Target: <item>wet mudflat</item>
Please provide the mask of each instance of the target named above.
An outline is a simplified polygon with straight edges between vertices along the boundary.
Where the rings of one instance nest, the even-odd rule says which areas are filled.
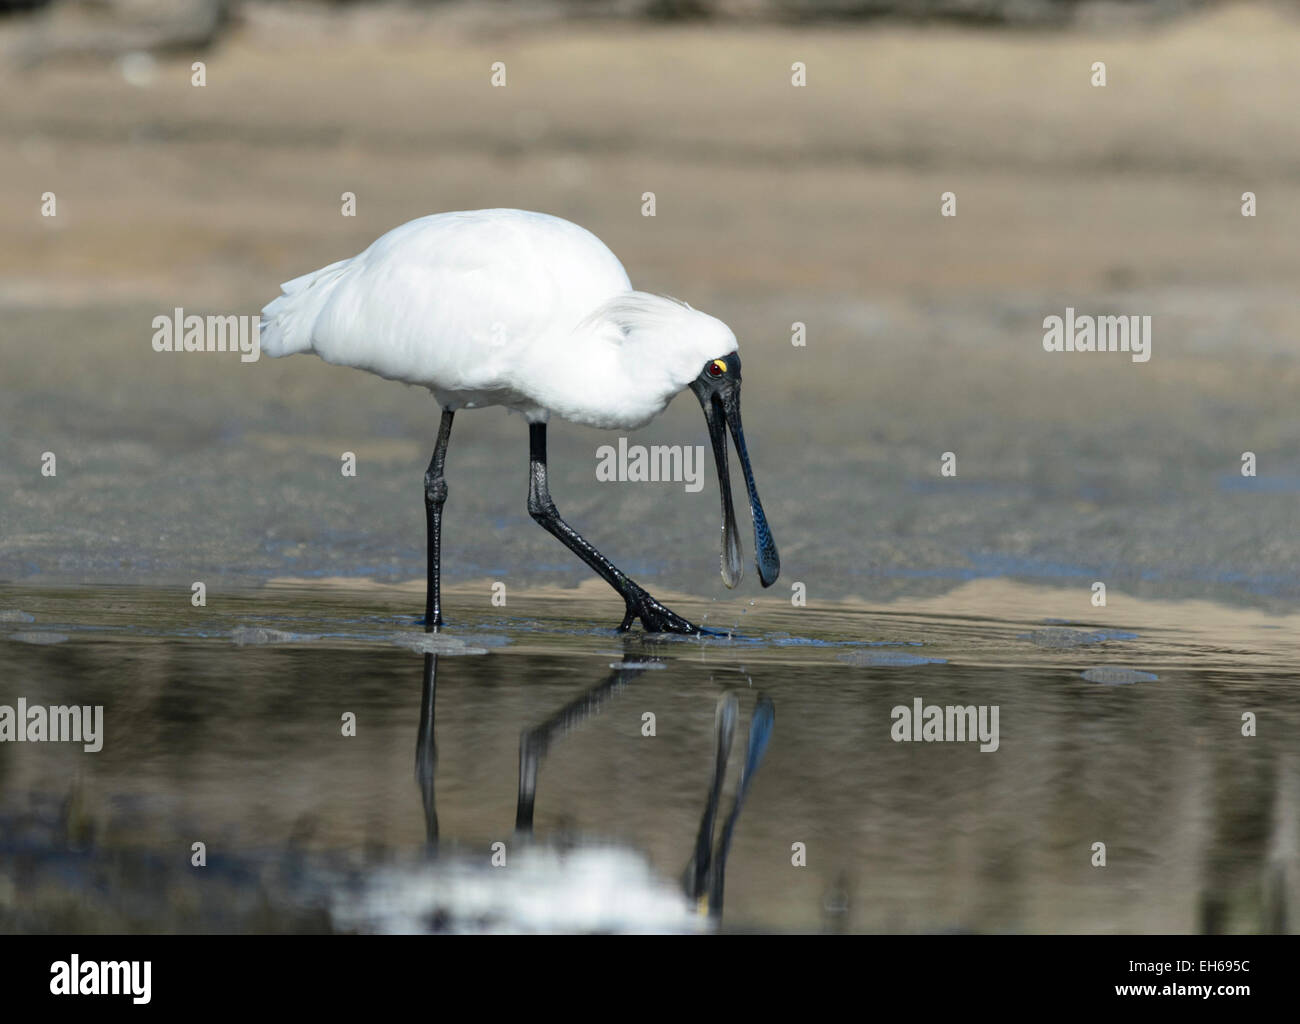
[[[947,615],[919,604],[792,609],[756,602],[732,638],[663,641],[607,630],[611,602],[586,591],[517,599],[517,607],[490,610],[475,587],[452,588],[453,623],[428,649],[410,592],[281,586],[242,592],[193,609],[186,594],[138,587],[79,589],[5,587],[0,596],[0,704],[104,706],[101,751],[59,742],[0,743],[0,926],[9,931],[559,930],[1244,931],[1295,929],[1300,736],[1292,620],[1221,608],[1213,636],[1199,607],[1130,603],[1125,612],[1070,621],[1030,611],[1051,602],[1042,592],[998,584],[999,593],[958,592]],[[771,731],[732,830],[721,915],[709,916],[681,885],[711,789],[719,702],[734,694],[735,738],[717,816],[720,837],[759,706],[771,702]],[[997,708],[995,743],[897,740],[895,709],[927,705]],[[972,610],[987,601],[1017,612],[1001,619]],[[427,686],[425,650],[437,650],[435,688]],[[1242,713],[1257,715],[1258,736],[1242,736]],[[205,843],[207,867],[192,867],[193,843]]]
[[[208,86],[194,90],[187,56],[161,58],[148,81],[84,60],[0,73],[0,311],[0,707],[103,705],[103,745],[0,742],[0,927],[10,931],[514,930],[1295,931],[1298,923],[1296,666],[1300,592],[1297,259],[1296,19],[1279,9],[1235,6],[1140,32],[1011,33],[911,27],[615,29],[458,35],[442,24],[377,34],[246,23],[208,58]],[[724,600],[717,574],[717,484],[601,482],[599,451],[619,436],[557,423],[550,436],[552,493],[567,519],[674,609],[736,636],[718,641],[648,641],[611,632],[623,610],[527,513],[525,424],[497,409],[459,416],[450,451],[443,561],[451,625],[437,645],[436,691],[421,630],[425,471],[439,416],[429,395],[304,357],[278,361],[152,350],[155,316],[254,313],[293,276],[357,252],[395,224],[438,210],[502,206],[544,210],[583,223],[617,251],[638,287],[677,296],[731,324],[745,354],[745,429],[784,571],[770,592],[749,579]],[[721,919],[709,867],[707,898],[686,900],[683,880],[712,791],[718,732],[733,733],[715,824],[721,844],[743,763],[757,749],[727,858]],[[1044,351],[1043,319],[1067,312],[1152,317],[1152,358]],[[997,708],[997,749],[924,739],[928,707]],[[700,411],[687,396],[627,443],[707,446]],[[920,702],[921,740],[894,740],[895,712]],[[493,90],[484,69],[508,59],[512,87]],[[786,69],[806,60],[812,86],[792,90]],[[1114,75],[1104,91],[1087,80],[1100,55]],[[36,215],[44,192],[58,192],[58,216]],[[1242,217],[1243,190],[1258,194],[1258,217]],[[939,215],[945,192],[959,195],[958,217]],[[644,191],[659,195],[657,217],[641,216]]]

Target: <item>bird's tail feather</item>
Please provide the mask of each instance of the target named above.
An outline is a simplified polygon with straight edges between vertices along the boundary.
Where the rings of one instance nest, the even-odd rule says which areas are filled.
[[[348,258],[281,284],[282,294],[266,305],[261,312],[260,345],[262,352],[273,357],[311,351],[313,346],[312,335],[315,322],[331,292],[334,284],[345,272],[354,259]]]

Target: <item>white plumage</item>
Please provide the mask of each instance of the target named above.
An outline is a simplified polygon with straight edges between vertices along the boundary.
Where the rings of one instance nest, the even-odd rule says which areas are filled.
[[[448,492],[443,470],[452,423],[458,409],[499,405],[522,412],[529,421],[529,514],[615,589],[626,604],[621,630],[639,618],[646,630],[698,634],[702,629],[660,604],[561,518],[549,491],[546,456],[547,424],[550,414],[593,427],[635,429],[648,423],[680,392],[690,387],[702,405],[718,472],[723,518],[721,572],[728,587],[741,579],[741,559],[727,466],[726,433],[731,431],[750,501],[760,582],[769,587],[779,573],[779,557],[760,504],[744,440],[740,409],[741,368],[736,337],[724,323],[677,300],[633,290],[622,264],[600,240],[581,227],[553,216],[516,210],[498,209],[440,214],[417,219],[388,232],[360,254],[289,281],[263,311],[261,349],[273,357],[312,351],[325,360],[430,389],[443,411],[435,449],[425,476],[428,563],[425,629],[441,626],[440,553],[443,508]]]
[[[672,299],[633,290],[621,262],[594,234],[570,222],[540,213],[499,209],[438,214],[414,220],[383,235],[361,254],[284,283],[281,294],[263,309],[261,349],[272,357],[313,351],[327,362],[364,369],[384,377],[429,388],[446,410],[501,405],[523,412],[531,422],[545,422],[549,413],[593,427],[633,429],[647,423],[699,374],[702,364],[738,350],[733,332],[720,321]]]

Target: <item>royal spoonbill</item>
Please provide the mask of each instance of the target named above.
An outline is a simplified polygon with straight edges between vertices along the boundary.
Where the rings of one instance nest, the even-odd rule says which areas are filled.
[[[425,628],[432,632],[442,625],[439,564],[443,508],[448,492],[443,472],[453,417],[458,410],[500,405],[521,412],[529,425],[530,463],[528,513],[617,591],[627,606],[620,631],[639,618],[647,632],[700,633],[704,631],[653,598],[562,519],[548,489],[546,443],[549,416],[606,429],[638,429],[660,413],[678,393],[690,387],[703,408],[718,473],[722,507],[722,577],[733,588],[742,576],[740,547],[730,489],[725,434],[730,431],[746,483],[755,535],[757,569],[762,586],[770,586],[779,575],[779,556],[761,506],[747,452],[740,413],[741,367],[735,335],[724,323],[677,300],[633,290],[621,262],[597,237],[578,225],[550,215],[510,209],[439,213],[413,220],[386,233],[358,255],[291,280],[262,311],[261,348],[272,357],[312,351],[329,363],[364,369],[389,379],[429,388],[442,410],[441,425],[424,481],[428,546]]]

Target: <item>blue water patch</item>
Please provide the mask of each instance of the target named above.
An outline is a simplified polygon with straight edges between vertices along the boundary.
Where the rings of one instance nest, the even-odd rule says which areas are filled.
[[[240,626],[230,631],[230,637],[237,646],[309,642],[319,639],[319,635],[293,633],[279,630],[257,627]]]
[[[1218,478],[1218,486],[1221,491],[1234,492],[1279,493],[1300,493],[1300,476],[1293,474],[1269,474],[1253,477],[1246,477],[1237,472],[1224,474]]]
[[[916,568],[899,568],[890,570],[886,575],[899,578],[969,580],[1010,577],[1096,579],[1107,574],[1106,570],[1047,560],[982,552],[968,553],[964,555],[971,564],[963,567],[953,566],[922,569]]]
[[[979,576],[990,577],[1025,576],[1032,577],[1097,579],[1108,575],[1105,567],[1087,567],[1045,559],[984,552],[966,553]]]
[[[1057,648],[1067,648],[1118,640],[1131,640],[1139,638],[1139,634],[1115,630],[1083,630],[1059,627],[1051,627],[1018,635],[1018,639],[1027,640],[1040,647]]]
[[[1153,682],[1159,680],[1155,673],[1125,668],[1103,666],[1090,668],[1081,673],[1082,678],[1090,682],[1106,685],[1127,685],[1142,682]]]
[[[776,646],[824,648],[857,647],[924,646],[921,641],[836,641],[799,637],[783,632],[769,633],[766,638],[768,642]]]
[[[67,634],[48,632],[15,632],[8,635],[10,640],[36,645],[50,645],[65,642],[70,638]]]
[[[946,659],[928,657],[900,652],[868,651],[856,651],[837,656],[837,660],[843,663],[858,667],[881,666],[892,666],[899,667],[932,664],[947,664]]]
[[[387,641],[395,645],[408,648],[419,653],[454,656],[465,655],[485,655],[489,652],[486,647],[471,645],[461,639],[446,634],[430,633],[393,634]]]

